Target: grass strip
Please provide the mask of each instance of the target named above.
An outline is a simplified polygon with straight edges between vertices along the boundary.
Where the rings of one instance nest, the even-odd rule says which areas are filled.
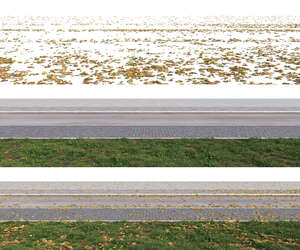
[[[123,138],[121,139],[4,139],[0,140],[0,166],[5,167],[90,167],[211,167],[296,167],[300,166],[300,139],[259,139],[255,138],[245,139],[177,139],[173,140],[163,139],[129,139]]]
[[[300,249],[300,222],[262,222],[258,221],[242,222],[176,222],[172,223],[166,222],[123,222],[4,222],[0,223],[0,248],[3,249],[273,249]]]

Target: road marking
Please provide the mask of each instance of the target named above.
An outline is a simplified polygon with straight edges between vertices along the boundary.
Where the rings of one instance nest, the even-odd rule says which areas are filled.
[[[157,110],[141,111],[135,110],[131,111],[117,110],[92,111],[84,110],[49,110],[45,111],[41,110],[23,111],[16,111],[0,110],[0,113],[5,114],[19,114],[17,113],[26,114],[48,113],[54,113],[52,114],[61,113],[84,113],[91,114],[96,113],[94,114],[117,113],[122,113],[126,114],[135,113],[133,114],[140,113],[158,113],[162,114],[167,113],[200,113],[198,114],[204,113],[202,114],[211,113],[264,113],[262,114],[268,113],[272,114],[277,113],[296,114],[300,114],[300,110],[293,111],[291,110],[285,110],[287,111],[279,110],[269,110],[271,111],[265,110],[244,110],[246,111],[238,110],[219,110],[221,111],[214,110],[210,111],[206,110],[205,111],[193,110],[171,110],[165,111],[161,110],[161,111]]]
[[[192,197],[203,196],[251,196],[249,197],[256,196],[260,196],[258,197],[267,196],[277,196],[275,197],[281,196],[296,197],[300,197],[300,193],[272,193],[274,194],[266,193],[257,194],[241,193],[237,194],[235,193],[213,194],[198,193],[178,194],[167,193],[165,194],[161,193],[157,194],[115,194],[117,193],[111,194],[65,194],[67,193],[59,194],[51,193],[47,194],[43,193],[44,194],[0,194],[0,197],[5,197],[3,196],[10,197],[17,196],[21,197],[28,196],[72,196],[76,197],[81,196],[97,196],[108,197],[112,196],[123,197],[155,197],[160,196],[158,197],[167,196],[175,197],[177,196],[181,197],[182,196],[194,196]]]
[[[226,140],[246,140],[252,138],[266,140],[274,139],[278,139],[278,137],[227,137],[199,137],[195,136],[185,137],[168,137],[170,136],[164,137],[128,137],[124,136],[120,137],[100,137],[102,136],[96,137],[91,137],[87,136],[79,137],[58,137],[60,136],[54,137],[15,137],[12,136],[8,137],[0,137],[0,141],[2,139],[12,139],[10,138],[17,139],[34,139],[38,140],[51,139],[70,139],[74,140],[79,139],[121,139],[123,138],[135,140],[150,139],[162,139],[166,140],[185,139],[205,139]],[[294,139],[299,137],[280,137],[280,139]]]
[[[176,220],[172,219],[168,220],[164,219],[138,219],[134,220],[125,218],[126,223],[127,222],[158,222],[156,221],[163,222],[170,222],[170,223],[174,222],[193,221],[200,221],[209,222],[212,220],[215,222],[225,222],[223,221],[229,222],[227,221],[234,222],[247,222],[255,219],[257,221],[265,221],[265,219],[255,218],[258,216],[248,219],[233,219],[235,218],[229,219],[211,219],[207,217],[203,216],[204,217],[203,219],[199,218],[198,218],[191,220],[190,218],[186,219],[180,219]],[[62,219],[49,219],[43,220],[27,219],[26,217],[26,221],[31,222],[39,222],[43,221],[47,222],[51,221],[58,222],[64,221],[73,222],[78,222],[78,220],[70,219]],[[98,221],[105,222],[111,222],[124,221],[121,219],[108,220],[106,219],[92,219],[88,218],[89,223],[90,222],[100,222]],[[0,220],[0,222],[8,222],[12,221],[12,219],[7,219],[9,220]],[[280,219],[280,221],[286,221],[288,222],[292,220],[288,219]],[[21,220],[13,220],[15,221],[23,221]],[[294,221],[298,221],[300,220],[296,220]],[[272,208],[275,209],[277,208]]]

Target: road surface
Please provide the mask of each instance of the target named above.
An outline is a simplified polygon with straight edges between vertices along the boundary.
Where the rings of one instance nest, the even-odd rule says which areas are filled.
[[[0,204],[0,220],[56,220],[118,221],[122,220],[133,221],[145,221],[149,220],[168,221],[195,220],[240,220],[244,221],[256,219],[261,220],[291,220],[300,221],[300,183],[294,182],[242,182],[193,182],[176,182],[170,183],[156,182],[118,183],[114,182],[90,183],[53,183],[1,183]]]
[[[120,138],[124,137],[131,138],[227,138],[247,138],[251,137],[268,138],[300,138],[300,99],[209,99],[205,100],[191,99],[152,99],[119,99],[104,99],[100,100],[92,99],[88,100],[84,99],[57,100],[53,99],[27,99],[9,99],[0,101],[0,138]]]
[[[162,111],[171,110],[175,111],[196,110],[200,111],[203,110],[216,111],[225,110],[229,111],[234,110],[257,110],[289,110],[300,111],[300,98],[298,99],[0,99],[0,111],[14,110],[21,111],[47,110],[54,111],[62,110],[66,111],[70,110],[91,111],[101,111],[119,110],[123,111],[150,110]]]

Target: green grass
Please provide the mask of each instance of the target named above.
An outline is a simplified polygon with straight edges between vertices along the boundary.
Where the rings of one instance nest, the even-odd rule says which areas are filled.
[[[264,222],[253,221],[249,222],[178,222],[174,223],[160,222],[141,222],[137,223],[131,222],[48,222],[4,222],[0,223],[0,248],[3,249],[268,249],[272,250],[281,249],[300,249],[300,222]]]
[[[7,167],[36,167],[54,167],[67,166],[78,167],[82,166],[87,167],[99,166],[104,167],[175,167],[183,166],[188,167],[232,167],[236,166],[249,167],[296,167],[300,166],[300,139],[252,139],[229,140],[213,139],[181,139],[175,140],[159,139],[145,139],[141,140],[119,139],[45,139],[41,140],[35,139],[4,139],[0,140],[0,166]]]

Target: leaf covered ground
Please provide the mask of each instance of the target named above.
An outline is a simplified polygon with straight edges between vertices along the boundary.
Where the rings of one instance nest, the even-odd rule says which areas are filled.
[[[2,17],[0,21],[1,26],[0,51],[0,84],[46,85],[76,85],[85,84],[100,85],[192,85],[239,84],[260,85],[277,84],[291,85],[300,84],[300,54],[299,50],[300,38],[300,20],[289,17],[257,17],[237,19],[233,17],[224,17],[222,21],[215,17],[187,17],[183,18],[165,17],[158,19],[154,17],[127,18],[65,17],[25,17],[21,19],[17,17]]]
[[[264,222],[252,221],[250,222],[177,222],[173,223],[157,222],[116,222],[112,223],[106,222],[4,222],[0,223],[0,245],[1,249],[250,249],[300,249],[300,222]]]

